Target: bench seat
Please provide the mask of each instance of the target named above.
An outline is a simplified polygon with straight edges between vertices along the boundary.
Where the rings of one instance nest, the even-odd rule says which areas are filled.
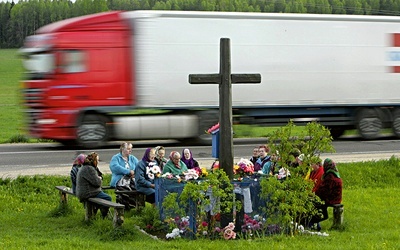
[[[114,210],[113,221],[113,226],[116,228],[122,226],[122,225],[124,221],[124,212],[125,206],[122,204],[106,200],[99,198],[89,198],[89,199],[85,201],[85,220],[88,221],[92,219],[94,217],[95,213],[95,208],[99,206],[102,206],[115,209]],[[72,192],[72,188],[65,186],[55,186],[56,189],[59,190],[60,194],[60,201],[62,205],[67,205],[68,201],[68,195],[71,195],[76,197],[74,193]]]

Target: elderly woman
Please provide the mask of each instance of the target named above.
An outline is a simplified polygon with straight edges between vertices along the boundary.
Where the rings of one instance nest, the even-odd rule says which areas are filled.
[[[76,158],[73,163],[73,165],[70,172],[70,176],[72,184],[72,189],[74,194],[76,194],[76,182],[77,174],[80,168],[83,164],[85,160],[86,156],[85,154],[79,154]]]
[[[324,220],[328,219],[328,213],[327,208],[334,204],[340,204],[342,200],[342,180],[340,177],[339,172],[336,166],[335,162],[328,158],[324,160],[323,166],[324,174],[322,175],[322,179],[320,183],[316,189],[315,194],[325,203],[321,205],[317,205],[317,209],[319,209],[322,213],[322,218],[318,216],[314,216],[311,220],[310,225],[311,226]],[[318,225],[317,229],[319,230],[321,229]]]
[[[135,156],[131,155],[132,149],[132,145],[131,143],[123,142],[120,147],[120,152],[114,155],[111,160],[110,163],[109,167],[111,171],[112,175],[110,183],[111,188],[112,187],[116,187],[117,183],[120,179],[126,175],[126,176],[130,176],[132,179],[134,176],[134,171],[139,161],[138,160]]]
[[[112,200],[111,196],[103,192],[101,188],[102,184],[102,179],[99,175],[97,166],[99,161],[99,157],[97,153],[90,153],[85,159],[83,165],[79,170],[77,176],[76,185],[77,183],[76,190],[76,195],[82,203],[89,198],[94,198],[92,197],[104,199],[110,201]],[[102,214],[103,218],[107,216],[108,212],[108,207],[100,207]]]
[[[164,166],[167,162],[168,161],[165,157],[165,148],[162,146],[158,146],[156,147],[155,148],[155,152],[156,156],[155,159],[157,162],[157,163],[161,170],[162,170]]]
[[[138,164],[135,170],[135,177],[136,189],[137,191],[146,195],[146,201],[154,205],[155,203],[155,186],[154,182],[155,174],[151,171],[155,165],[157,167],[157,163],[155,160],[155,149],[151,148],[147,148],[142,159]]]
[[[168,173],[170,173],[174,175],[182,175],[183,173],[188,171],[188,169],[186,165],[182,160],[181,162],[181,156],[179,152],[173,151],[170,154],[169,158],[170,158],[168,162],[166,164],[163,169],[163,174]]]
[[[193,158],[193,155],[190,149],[187,148],[182,151],[182,156],[183,156],[181,160],[184,162],[188,169],[192,169],[199,168],[199,164],[198,161]]]

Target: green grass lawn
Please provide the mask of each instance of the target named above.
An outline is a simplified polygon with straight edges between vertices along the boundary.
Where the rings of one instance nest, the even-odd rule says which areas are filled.
[[[301,235],[292,237],[284,235],[279,235],[251,240],[199,240],[193,241],[182,239],[166,241],[162,240],[154,240],[134,228],[140,214],[136,214],[132,211],[126,213],[122,231],[113,229],[111,219],[102,220],[99,216],[90,225],[84,222],[85,212],[81,203],[74,197],[69,199],[70,214],[57,216],[53,214],[57,209],[60,197],[54,185],[70,185],[69,177],[61,176],[48,176],[20,177],[13,181],[9,179],[0,179],[0,249],[7,249],[118,249],[268,249],[399,249],[398,243],[400,232],[400,203],[397,198],[400,191],[400,175],[399,160],[393,158],[384,161],[338,164],[344,186],[343,196],[344,212],[344,230],[329,230],[332,223],[332,209],[329,210],[330,218],[322,223],[323,231],[330,235],[326,237],[313,235]],[[107,191],[115,199],[113,191]],[[106,176],[106,182],[111,177]]]
[[[1,49],[0,52],[0,143],[4,143],[12,137],[21,134],[26,134],[24,126],[24,121],[22,108],[20,94],[20,81],[22,78],[22,64],[20,58],[18,58],[16,49]]]

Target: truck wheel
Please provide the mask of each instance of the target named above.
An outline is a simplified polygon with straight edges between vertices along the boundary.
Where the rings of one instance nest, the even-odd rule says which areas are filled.
[[[400,110],[398,109],[394,111],[393,116],[392,128],[393,132],[396,136],[396,137],[400,138]]]
[[[107,119],[103,116],[90,114],[92,115],[85,115],[82,119],[77,129],[77,140],[79,144],[86,148],[95,148],[103,145],[107,142],[109,134],[106,124]]]
[[[362,138],[369,140],[376,139],[379,135],[382,129],[383,125],[383,124],[377,112],[373,109],[362,109],[359,113],[357,117],[358,117],[357,122],[357,128]]]

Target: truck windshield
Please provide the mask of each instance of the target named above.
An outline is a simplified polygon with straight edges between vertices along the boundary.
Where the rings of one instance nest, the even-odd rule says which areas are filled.
[[[26,71],[27,77],[29,79],[37,79],[44,78],[48,75],[53,73],[55,69],[55,59],[54,54],[50,53],[39,53],[37,54],[24,54],[23,57],[23,65]]]

